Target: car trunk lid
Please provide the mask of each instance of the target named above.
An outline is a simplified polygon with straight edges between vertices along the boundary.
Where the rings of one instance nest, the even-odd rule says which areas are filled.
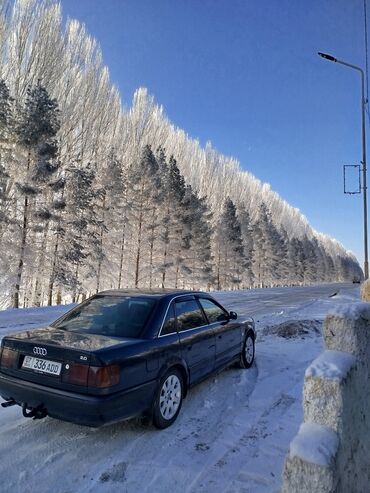
[[[108,348],[126,342],[119,339],[100,335],[71,332],[51,327],[27,331],[5,337],[2,344],[4,353],[14,351],[12,364],[5,366],[2,357],[0,370],[5,373],[25,380],[53,387],[71,389],[78,390],[83,392],[83,387],[87,388],[89,368],[91,366],[102,366],[101,360],[95,353]]]

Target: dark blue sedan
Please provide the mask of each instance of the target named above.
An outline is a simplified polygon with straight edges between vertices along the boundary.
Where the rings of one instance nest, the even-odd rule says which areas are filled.
[[[164,428],[172,424],[177,417],[188,388],[220,370],[235,363],[246,369],[253,364],[255,349],[255,332],[253,319],[239,321],[236,313],[227,311],[207,293],[188,291],[130,291],[119,290],[101,292],[74,308],[48,327],[14,334],[3,338],[0,353],[0,394],[5,401],[2,406],[21,405],[25,417],[41,418],[47,415],[56,418],[88,426],[97,426],[136,416],[149,416],[157,428]]]

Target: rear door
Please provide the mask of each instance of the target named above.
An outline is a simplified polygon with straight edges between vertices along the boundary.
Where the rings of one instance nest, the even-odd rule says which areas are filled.
[[[215,363],[215,356],[216,352],[214,331],[208,323],[200,306],[194,296],[189,296],[175,301],[176,326],[178,331],[182,356],[188,365],[190,382],[192,384],[200,380],[213,371]]]
[[[230,320],[228,312],[220,305],[213,300],[208,298],[199,297],[199,301],[207,317],[209,324],[213,329],[215,334],[216,352],[216,356],[215,367],[218,368],[226,365],[240,353],[241,349],[242,340],[240,324],[233,320]]]

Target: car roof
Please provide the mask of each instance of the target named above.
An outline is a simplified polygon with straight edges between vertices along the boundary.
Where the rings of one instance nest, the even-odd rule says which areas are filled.
[[[163,298],[167,297],[170,298],[175,296],[184,295],[190,295],[199,294],[206,295],[208,294],[198,291],[187,290],[173,289],[152,289],[154,290],[146,289],[117,289],[113,290],[107,290],[97,293],[97,295],[118,296],[151,296],[157,298]]]

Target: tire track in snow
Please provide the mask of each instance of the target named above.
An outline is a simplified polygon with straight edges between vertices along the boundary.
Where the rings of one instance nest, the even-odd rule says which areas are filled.
[[[265,463],[265,457],[279,456],[283,459],[285,455],[285,447],[276,448],[276,439],[274,435],[290,424],[285,422],[285,416],[291,407],[300,407],[300,392],[305,368],[311,359],[293,363],[293,362],[280,361],[280,369],[274,358],[266,362],[260,354],[257,363],[264,367],[256,383],[255,392],[251,394],[249,408],[238,416],[237,421],[229,425],[220,436],[220,441],[228,444],[224,451],[219,447],[220,454],[214,456],[212,464],[205,464],[204,470],[198,475],[187,489],[187,493],[210,492],[215,493],[231,491],[271,492],[280,478],[273,473],[267,478],[264,470],[260,473],[253,470],[253,463],[258,462]],[[260,394],[264,387],[274,390],[270,396],[266,396],[263,403]],[[299,389],[299,397],[291,394],[298,385]],[[292,373],[292,378],[286,379]],[[270,353],[266,353],[267,360]],[[298,413],[296,409],[293,415]]]

